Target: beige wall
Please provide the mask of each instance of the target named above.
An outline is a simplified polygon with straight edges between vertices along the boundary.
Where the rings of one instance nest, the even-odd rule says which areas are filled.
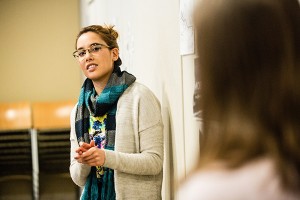
[[[81,84],[82,79],[80,70],[76,62],[71,55],[74,50],[74,41],[80,26],[79,13],[79,0],[0,0],[0,98],[0,102],[15,101],[51,101],[73,99],[77,99]]]

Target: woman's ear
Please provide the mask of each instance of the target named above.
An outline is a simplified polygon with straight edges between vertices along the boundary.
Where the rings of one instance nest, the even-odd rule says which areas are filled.
[[[113,48],[115,49],[112,49],[113,60],[116,61],[119,57],[119,49],[117,48]]]

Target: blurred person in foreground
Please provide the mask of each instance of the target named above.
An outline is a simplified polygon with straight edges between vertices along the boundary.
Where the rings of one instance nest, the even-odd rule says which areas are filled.
[[[195,9],[194,16],[197,38],[197,44],[199,59],[203,115],[203,135],[200,140],[200,151],[199,166],[187,178],[180,188],[177,194],[180,200],[186,199],[191,200],[201,199],[206,200],[293,200],[300,199],[300,8],[297,0],[202,0]]]

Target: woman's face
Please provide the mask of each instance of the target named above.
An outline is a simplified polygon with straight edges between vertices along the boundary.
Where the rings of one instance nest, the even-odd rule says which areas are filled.
[[[85,51],[85,55],[78,60],[81,68],[85,76],[90,79],[95,83],[106,84],[113,70],[114,63],[118,58],[118,48],[111,49],[107,48],[108,45],[104,42],[99,35],[93,32],[88,32],[83,34],[78,38],[77,43],[77,50],[82,50],[90,49],[98,44],[107,45],[102,47],[97,51],[93,52]]]

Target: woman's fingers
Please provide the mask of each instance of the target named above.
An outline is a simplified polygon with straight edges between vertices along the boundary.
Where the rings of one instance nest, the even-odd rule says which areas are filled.
[[[92,147],[96,146],[95,145],[95,141],[93,140],[91,140],[90,145]]]
[[[80,147],[76,149],[76,155],[74,158],[80,163],[87,164],[91,166],[101,166],[104,164],[105,156],[104,150],[100,149],[95,146],[95,142],[94,140],[90,140],[92,141],[88,144],[89,143],[81,143]]]
[[[90,145],[92,144],[84,143],[79,147],[87,150],[89,149],[93,146]]]
[[[89,150],[90,148],[95,146],[95,142],[93,139],[89,144],[87,143],[83,143],[85,142],[80,143],[80,147],[76,149],[76,153],[80,153],[80,154]]]
[[[82,160],[82,163],[87,164],[91,166],[102,166],[104,164],[105,156],[104,151],[96,147],[92,147],[92,148],[85,152],[81,155],[79,155],[81,160]]]

